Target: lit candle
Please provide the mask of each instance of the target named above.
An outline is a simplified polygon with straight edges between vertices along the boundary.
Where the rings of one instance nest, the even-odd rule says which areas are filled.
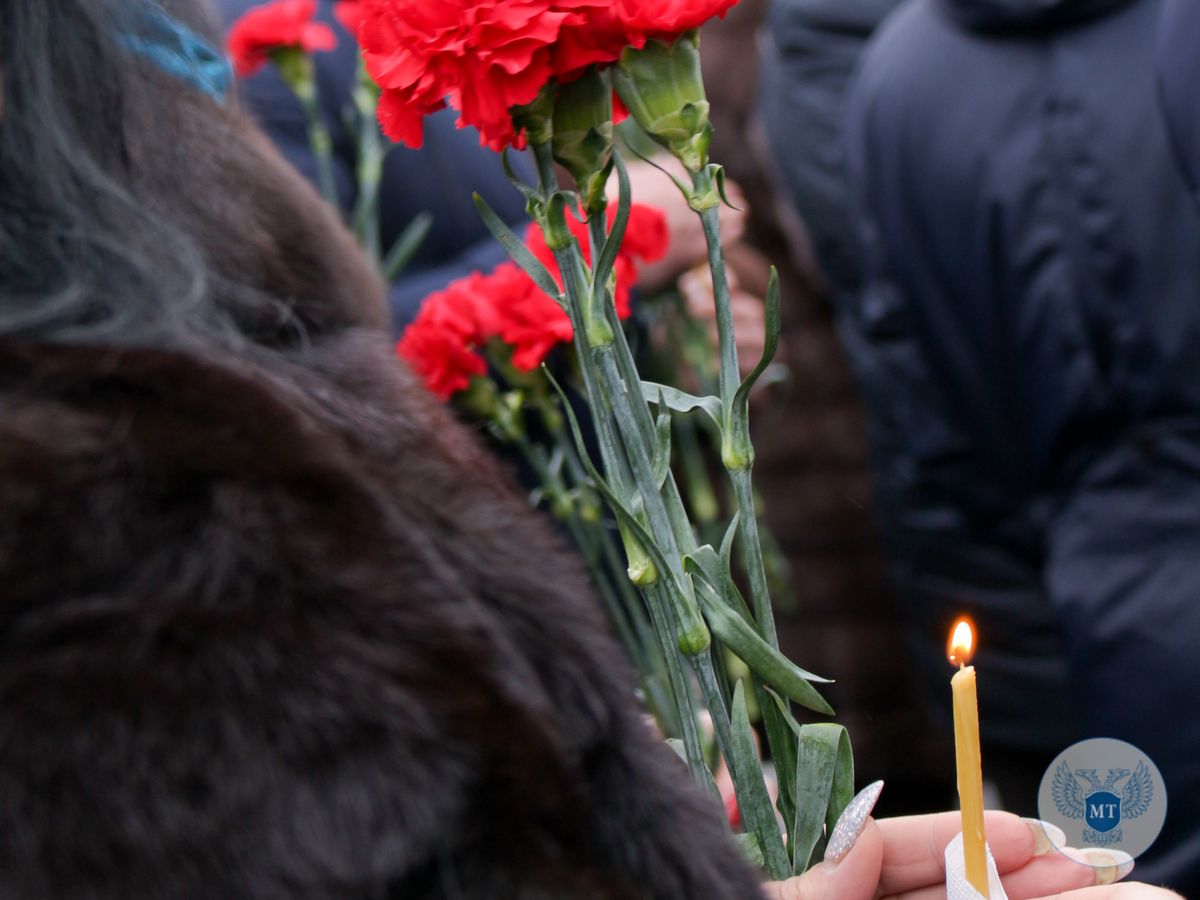
[[[965,870],[967,879],[984,898],[989,898],[983,807],[981,758],[975,669],[966,665],[973,653],[974,635],[970,621],[964,618],[956,622],[951,634],[947,651],[950,662],[961,667],[952,679],[953,704],[958,791],[960,800]]]

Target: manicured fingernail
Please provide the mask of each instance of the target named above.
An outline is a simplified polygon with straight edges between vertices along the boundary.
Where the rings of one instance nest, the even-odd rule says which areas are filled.
[[[836,864],[846,857],[861,834],[868,818],[876,803],[884,786],[884,781],[876,781],[859,792],[848,805],[839,818],[830,836],[823,859],[825,863]]]
[[[1035,856],[1041,856],[1053,849],[1063,848],[1066,844],[1066,836],[1062,829],[1051,823],[1035,818],[1022,818],[1023,822],[1028,826],[1035,838]]]
[[[1134,859],[1127,853],[1118,849],[1080,848],[1062,848],[1062,852],[1070,858],[1094,868],[1095,885],[1109,885],[1121,880],[1128,876],[1134,867]]]

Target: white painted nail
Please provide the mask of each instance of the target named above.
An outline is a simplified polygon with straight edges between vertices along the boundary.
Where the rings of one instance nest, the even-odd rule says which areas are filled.
[[[1029,827],[1035,838],[1035,856],[1041,856],[1047,853],[1052,849],[1058,849],[1066,846],[1066,836],[1062,829],[1052,823],[1040,819],[1023,817],[1022,821]]]
[[[830,836],[823,859],[825,863],[836,864],[846,857],[853,847],[862,832],[867,820],[879,797],[884,785],[883,781],[876,781],[866,787],[853,798],[839,818]]]

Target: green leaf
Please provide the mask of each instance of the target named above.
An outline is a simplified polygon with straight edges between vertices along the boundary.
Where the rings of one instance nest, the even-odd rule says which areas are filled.
[[[760,870],[765,869],[765,862],[762,849],[755,835],[748,833],[738,833],[733,835],[739,846],[744,856],[752,866]]]
[[[684,748],[682,740],[675,738],[668,738],[664,741],[670,749],[687,765],[687,759],[686,752]]]
[[[792,832],[793,848],[793,874],[803,873],[812,865],[813,850],[825,835],[825,823],[831,792],[839,739],[838,726],[807,725],[800,728],[797,738],[797,751],[795,773],[796,807]]]
[[[648,164],[670,178],[685,197],[690,199],[692,195],[693,190],[691,186],[654,161],[650,156],[644,154],[631,144],[627,142],[626,145],[627,149],[644,162]]]
[[[830,801],[826,818],[826,827],[827,833],[832,831],[841,815],[852,800],[855,794],[853,753],[849,733],[843,726],[823,723],[819,727],[836,728],[841,731]],[[812,727],[818,727],[815,723]]]
[[[566,309],[565,301],[557,284],[549,272],[520,239],[514,234],[506,223],[496,214],[479,194],[475,192],[474,199],[475,205],[488,229],[504,247],[511,257],[541,289],[545,293]]]
[[[794,820],[795,794],[792,768],[795,751],[795,736],[793,732],[799,728],[783,701],[763,684],[761,677],[753,677],[753,683],[769,744],[775,759],[779,788],[778,807],[790,832]],[[685,559],[685,566],[689,571],[700,570],[700,577],[715,589],[719,579],[726,604],[740,613],[748,624],[753,624],[753,618],[732,577],[731,554],[739,518],[736,513],[723,538],[719,560],[710,546],[705,545]],[[767,694],[774,698],[775,703],[769,702]]]
[[[660,411],[656,421],[656,443],[652,465],[655,484],[661,490],[671,470],[671,452],[672,446],[670,409],[660,400],[659,407]]]
[[[766,298],[765,321],[766,334],[763,353],[758,363],[742,382],[735,394],[732,406],[735,415],[744,416],[748,414],[748,398],[751,390],[760,377],[770,364],[777,350],[781,328],[781,317],[780,310],[781,302],[777,270],[772,265],[770,274]]]
[[[423,211],[412,219],[392,245],[381,266],[385,281],[392,282],[411,260],[419,247],[426,237],[433,223],[433,217],[428,211]]]
[[[567,209],[570,210],[577,220],[581,222],[587,221],[582,211],[581,199],[577,191],[569,190],[565,189],[558,192],[564,199],[564,203]]]
[[[753,678],[755,695],[759,702],[764,729],[775,764],[779,791],[777,805],[788,831],[788,847],[792,847],[791,831],[795,816],[794,762],[796,751],[796,731],[799,727],[786,704],[757,678]]]
[[[797,732],[797,753],[795,773],[796,795],[795,823],[793,827],[793,874],[800,874],[812,866],[841,813],[853,797],[853,765],[848,733],[843,726],[829,723],[803,725]]]
[[[798,736],[801,725],[797,722],[792,714],[787,700],[779,695],[777,692],[769,687],[764,687],[764,692],[773,700],[773,705],[782,715],[782,719],[788,726],[793,735]]]
[[[712,396],[698,397],[672,387],[652,382],[642,381],[642,391],[645,402],[658,404],[661,400],[674,412],[687,413],[697,409],[703,410],[719,428],[721,424],[721,402],[719,398]]]
[[[708,586],[719,594],[722,580],[719,570],[719,559],[711,545],[705,544],[688,554],[684,555],[684,566],[686,571],[704,581]]]
[[[697,578],[724,601],[728,607],[741,615],[750,626],[754,627],[754,621],[744,599],[714,549],[709,545],[703,545],[683,557],[685,570]]]
[[[712,632],[742,660],[765,683],[799,704],[822,714],[833,715],[834,711],[809,681],[828,683],[830,681],[799,668],[768,643],[738,613],[734,611],[713,591],[705,586],[697,594]]]
[[[615,264],[624,238],[630,215],[631,201],[630,185],[627,170],[618,155],[614,154],[614,161],[618,177],[619,189],[617,213],[607,237],[593,268],[593,308],[602,308],[607,282]]]
[[[543,363],[542,370],[562,401],[579,458],[587,473],[592,479],[597,490],[606,500],[618,519],[638,540],[657,568],[676,617],[677,639],[681,651],[690,656],[704,651],[710,644],[709,632],[689,584],[683,584],[653,536],[615,494],[596,468],[588,453],[576,415],[560,384]]]
[[[738,211],[742,209],[732,204],[728,197],[726,191],[726,177],[724,167],[717,164],[710,164],[708,168],[709,177],[716,182],[719,194],[726,206]]]
[[[765,784],[747,711],[744,682],[738,681],[735,686],[731,713],[732,735],[732,759],[727,760],[735,779],[739,811],[748,831],[754,834],[763,856],[766,870],[772,879],[781,880],[789,874],[786,851],[781,838],[773,807]]]
[[[538,190],[524,183],[515,173],[511,166],[507,147],[501,152],[501,161],[503,170],[507,178],[514,188],[520,192],[526,201],[527,209],[532,217],[536,219],[544,206],[544,197]]]
[[[732,573],[732,550],[740,521],[740,514],[736,511],[726,531],[722,541],[720,553],[721,561],[725,571]]]

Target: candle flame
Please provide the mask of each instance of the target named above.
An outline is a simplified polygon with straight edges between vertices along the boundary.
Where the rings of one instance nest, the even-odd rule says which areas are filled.
[[[950,662],[955,665],[964,666],[970,661],[974,650],[974,626],[970,619],[964,616],[959,618],[953,626],[947,645],[947,655]]]

